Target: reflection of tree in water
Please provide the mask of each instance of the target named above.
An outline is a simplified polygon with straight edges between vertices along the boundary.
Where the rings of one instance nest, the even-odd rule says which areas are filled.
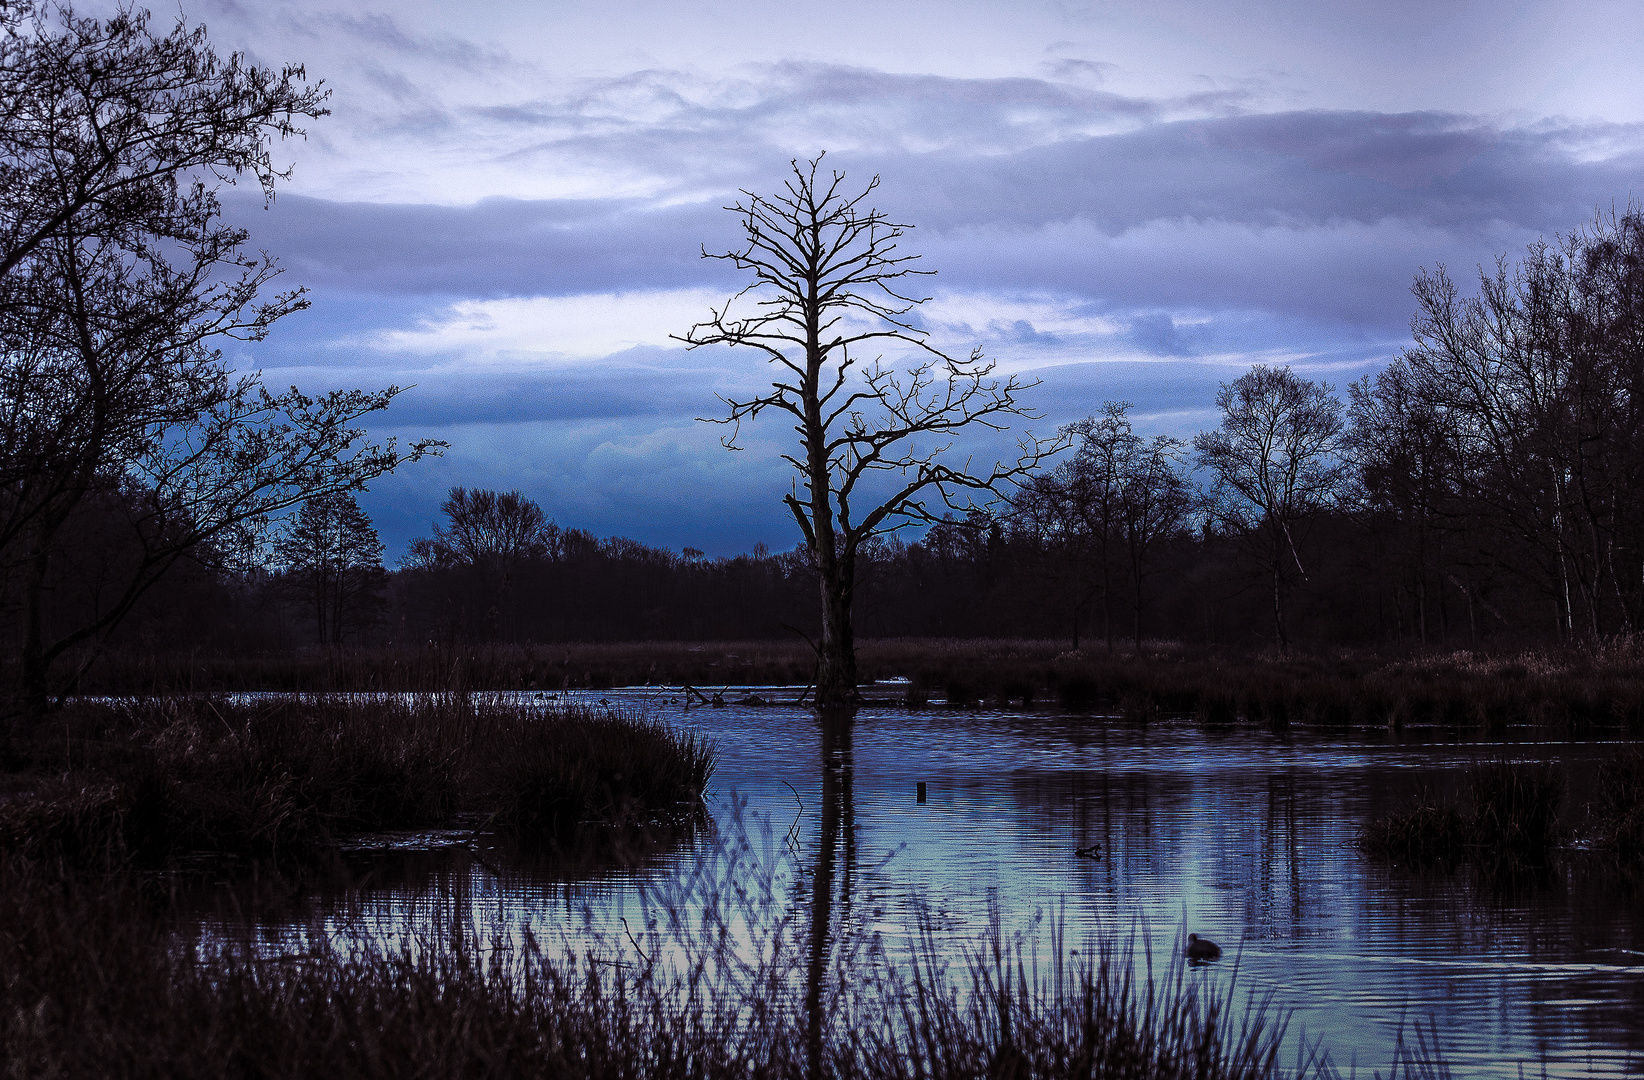
[[[822,812],[817,854],[813,877],[805,991],[808,1076],[821,1077],[825,1022],[824,987],[837,927],[848,921],[856,857],[854,810],[852,794],[854,707],[823,708],[818,715],[822,741]],[[836,884],[839,896],[835,904]]]

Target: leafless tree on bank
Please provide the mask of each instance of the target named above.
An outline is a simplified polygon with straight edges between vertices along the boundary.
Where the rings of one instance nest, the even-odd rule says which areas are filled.
[[[726,260],[755,280],[679,339],[691,346],[746,346],[762,352],[779,370],[768,391],[748,398],[726,398],[727,447],[737,449],[741,424],[769,410],[792,417],[799,446],[782,456],[796,471],[794,491],[784,497],[819,572],[821,609],[817,704],[845,703],[856,697],[856,670],[851,611],[858,552],[869,538],[909,523],[938,520],[937,508],[964,508],[961,493],[996,492],[999,485],[1032,469],[1053,447],[1029,438],[1020,443],[1018,460],[979,470],[947,463],[955,435],[966,427],[1002,430],[1015,418],[1035,416],[1017,398],[1029,385],[1013,376],[999,379],[979,348],[962,360],[939,351],[912,319],[922,299],[911,292],[917,259],[897,247],[909,226],[894,223],[867,201],[879,184],[877,176],[860,190],[847,188],[843,173],[822,171],[820,158],[803,165],[796,160],[782,193],[769,197],[752,194],[728,209],[740,216],[746,243],[734,251],[703,256]],[[919,358],[905,371],[861,354],[885,344],[909,347]]]

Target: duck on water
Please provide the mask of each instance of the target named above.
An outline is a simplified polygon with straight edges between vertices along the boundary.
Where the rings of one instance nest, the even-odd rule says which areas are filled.
[[[1190,960],[1206,961],[1217,960],[1222,956],[1222,949],[1214,942],[1190,933],[1187,940],[1184,956]]]

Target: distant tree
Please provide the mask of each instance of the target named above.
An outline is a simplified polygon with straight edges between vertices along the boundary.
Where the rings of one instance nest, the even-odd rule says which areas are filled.
[[[1139,655],[1142,648],[1143,614],[1147,604],[1144,588],[1147,577],[1155,572],[1153,557],[1160,542],[1180,533],[1195,502],[1193,490],[1181,467],[1186,444],[1172,437],[1159,435],[1147,441],[1137,437],[1127,443],[1118,467],[1120,524],[1131,585],[1134,645]]]
[[[267,519],[310,497],[349,489],[435,449],[434,443],[361,445],[360,418],[386,407],[399,390],[334,392],[318,398],[268,391],[257,376],[238,376],[214,344],[226,338],[258,339],[279,317],[307,306],[301,289],[259,301],[258,294],[279,272],[265,254],[246,252],[247,233],[221,223],[219,185],[249,173],[271,191],[270,139],[298,133],[295,118],[320,115],[321,93],[303,87],[300,67],[277,73],[213,54],[202,31],[179,26],[164,38],[148,31],[146,16],[124,11],[105,21],[77,18],[68,7],[6,5],[0,34],[0,365],[0,571],[15,609],[12,713],[42,716],[54,691],[74,685],[78,672],[53,686],[52,666],[71,652],[89,659],[141,599],[180,559],[221,563],[244,551]],[[97,602],[72,621],[54,608],[53,567],[79,508],[92,502],[124,516],[121,577],[100,582]]]
[[[588,533],[562,532],[537,503],[518,491],[502,492],[453,486],[440,508],[446,523],[434,527],[433,536],[413,540],[401,562],[401,568],[426,572],[424,586],[432,586],[446,615],[441,620],[448,633],[480,631],[491,638],[518,633],[516,584],[523,568],[599,545]]]
[[[1072,608],[1073,648],[1078,648],[1079,609],[1093,596],[1101,596],[1107,649],[1114,646],[1113,588],[1114,564],[1122,557],[1131,588],[1134,636],[1139,650],[1146,578],[1152,569],[1148,559],[1158,540],[1178,530],[1191,504],[1191,488],[1179,469],[1184,444],[1164,435],[1149,441],[1136,434],[1128,417],[1131,403],[1109,401],[1100,414],[1063,427],[1063,436],[1077,440],[1075,456],[1026,479],[1012,500],[1011,520],[1019,536],[1034,543],[1058,565],[1064,584],[1063,594]]]
[[[1220,387],[1216,401],[1224,416],[1220,428],[1194,437],[1198,462],[1213,478],[1202,505],[1211,519],[1246,540],[1270,579],[1275,638],[1280,650],[1289,646],[1284,607],[1292,568],[1304,574],[1295,534],[1301,524],[1332,505],[1346,477],[1346,465],[1338,456],[1343,425],[1341,404],[1333,397],[1328,384],[1299,378],[1289,369],[1256,365],[1245,375]]]
[[[961,492],[996,492],[999,483],[1023,475],[1043,457],[1046,447],[1024,442],[1018,461],[975,471],[948,463],[952,437],[965,428],[1001,429],[1013,418],[1032,415],[1017,400],[1026,385],[1015,377],[996,378],[978,349],[962,360],[939,352],[911,320],[922,299],[905,291],[920,273],[896,243],[908,230],[866,203],[879,183],[877,176],[859,191],[847,190],[843,173],[822,174],[820,157],[803,167],[796,160],[782,194],[767,198],[745,191],[746,200],[728,208],[740,217],[746,244],[713,256],[752,274],[754,282],[679,338],[692,348],[716,345],[747,346],[760,352],[779,369],[768,391],[748,398],[727,398],[728,415],[716,421],[733,427],[724,445],[736,449],[741,425],[770,410],[792,418],[799,445],[783,457],[795,471],[795,490],[785,497],[818,572],[821,611],[817,703],[826,706],[856,699],[856,670],[852,608],[859,550],[870,538],[912,522],[936,520]],[[910,348],[918,357],[904,373],[876,358],[859,368],[859,350],[890,343]]]
[[[1052,606],[1065,614],[1072,649],[1079,650],[1084,608],[1097,594],[1107,598],[1106,582],[1108,565],[1103,548],[1092,533],[1084,509],[1088,500],[1087,478],[1075,461],[1069,460],[1026,478],[1010,500],[1010,509],[1006,517],[1012,541],[1021,550],[1038,573],[1047,579],[1054,595]]]
[[[1050,469],[1027,476],[1011,499],[1010,520],[1018,537],[1034,544],[1060,580],[1069,611],[1073,649],[1079,648],[1081,611],[1093,597],[1101,597],[1104,630],[1108,651],[1113,649],[1112,588],[1112,555],[1119,538],[1122,480],[1119,469],[1134,436],[1124,415],[1130,404],[1107,402],[1102,417],[1090,417],[1061,428],[1063,438],[1079,440],[1075,455]]]
[[[380,608],[388,577],[382,563],[383,546],[372,523],[350,492],[336,492],[307,499],[290,519],[275,546],[275,556],[284,571],[286,586],[306,600],[314,617],[317,641],[328,644],[341,644],[350,633],[358,633],[373,621]]]
[[[435,525],[433,537],[413,539],[403,564],[420,567],[469,566],[495,572],[501,584],[507,581],[515,567],[524,560],[552,557],[558,547],[559,529],[549,520],[540,505],[516,490],[507,492],[453,486],[440,508],[446,519],[446,525]]]
[[[1355,481],[1354,500],[1381,545],[1375,553],[1384,562],[1383,571],[1394,576],[1393,594],[1403,616],[1399,594],[1407,589],[1415,604],[1411,621],[1417,638],[1424,646],[1428,642],[1430,579],[1437,578],[1440,590],[1447,578],[1461,588],[1472,611],[1477,591],[1455,576],[1445,544],[1462,536],[1468,515],[1459,497],[1455,433],[1446,412],[1425,397],[1406,361],[1399,359],[1382,370],[1351,385],[1347,426],[1343,438],[1344,455],[1352,463]]]

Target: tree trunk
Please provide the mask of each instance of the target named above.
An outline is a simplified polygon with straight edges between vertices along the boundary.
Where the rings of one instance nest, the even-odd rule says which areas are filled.
[[[45,717],[49,710],[48,661],[45,654],[43,622],[44,593],[50,558],[49,545],[38,543],[24,570],[21,592],[22,609],[21,616],[23,635],[18,659],[16,704],[21,713],[22,727],[31,727]]]
[[[852,586],[848,579],[851,569],[846,560],[827,560],[831,564],[821,576],[822,627],[819,645],[819,667],[815,701],[820,707],[849,703],[856,699],[857,674],[851,611]]]
[[[1114,637],[1111,607],[1111,596],[1110,571],[1107,560],[1105,548],[1102,555],[1103,562],[1102,579],[1104,629],[1107,652],[1112,654],[1114,646]]]
[[[1416,608],[1416,618],[1419,644],[1424,651],[1427,647],[1427,619],[1425,579],[1419,564],[1418,565],[1415,581],[1414,593]]]
[[[1284,555],[1281,537],[1275,536],[1272,564],[1273,584],[1273,612],[1277,646],[1281,653],[1287,651],[1288,643],[1284,622],[1282,572]]]
[[[1142,626],[1143,588],[1140,553],[1133,544],[1131,552],[1131,574],[1134,593],[1134,642],[1138,659],[1142,654]]]
[[[1276,642],[1281,653],[1287,650],[1288,642],[1284,624],[1281,571],[1275,565],[1273,579],[1273,608],[1275,624]]]

